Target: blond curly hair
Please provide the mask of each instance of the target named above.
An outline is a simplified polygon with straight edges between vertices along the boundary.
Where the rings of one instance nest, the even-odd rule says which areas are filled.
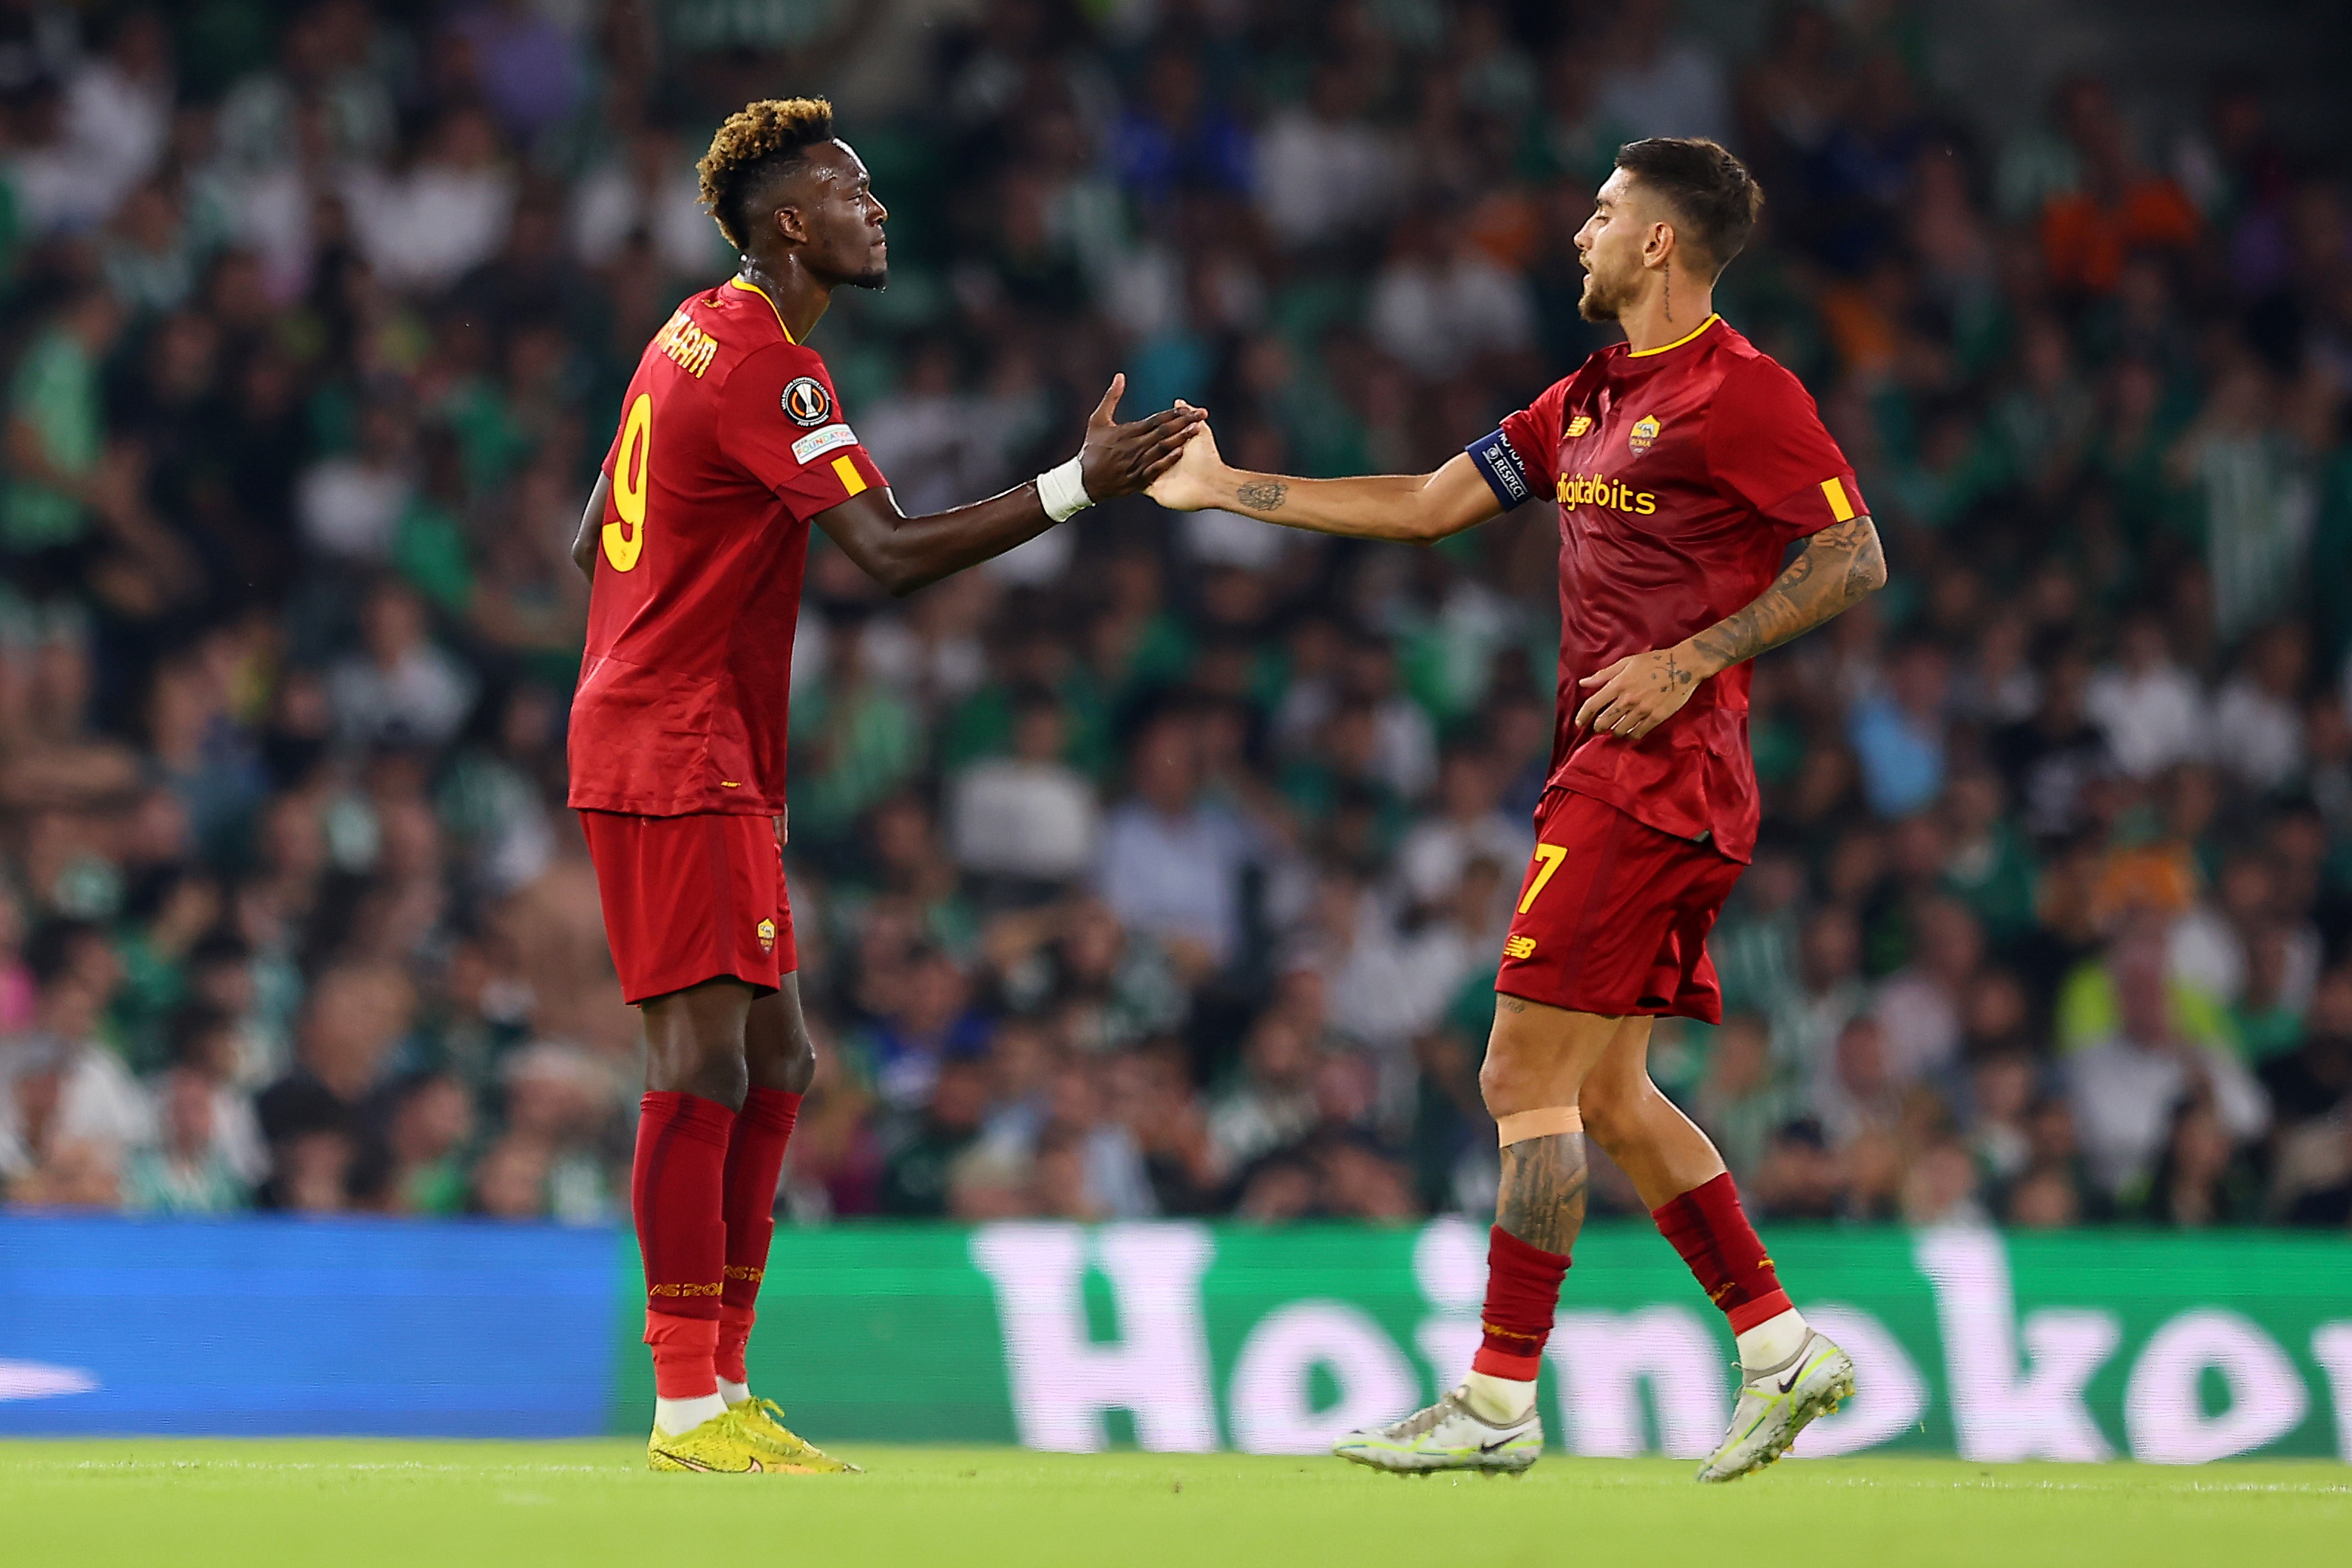
[[[729,117],[718,130],[698,165],[700,198],[730,245],[744,251],[755,226],[744,206],[763,174],[798,159],[809,146],[833,138],[833,106],[822,97],[756,100]]]

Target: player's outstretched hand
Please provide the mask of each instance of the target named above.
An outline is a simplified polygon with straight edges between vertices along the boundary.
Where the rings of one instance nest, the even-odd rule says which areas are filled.
[[[1632,742],[1640,740],[1685,705],[1695,690],[1700,672],[1693,668],[1687,650],[1675,647],[1630,655],[1581,680],[1579,686],[1588,693],[1576,713],[1575,730],[1613,734]]]
[[[1189,438],[1205,417],[1203,412],[1182,404],[1131,423],[1115,423],[1116,406],[1125,389],[1124,373],[1117,374],[1088,421],[1080,457],[1082,477],[1087,496],[1096,501],[1140,493],[1179,459]]]
[[[1199,413],[1203,417],[1181,452],[1177,461],[1158,476],[1146,492],[1160,505],[1171,510],[1192,511],[1218,506],[1218,494],[1211,482],[1223,465],[1211,426],[1205,421],[1205,413],[1180,400],[1174,404],[1177,411]]]

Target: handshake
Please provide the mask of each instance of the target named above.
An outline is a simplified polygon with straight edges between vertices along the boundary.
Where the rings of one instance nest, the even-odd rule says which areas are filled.
[[[1172,408],[1128,424],[1115,422],[1117,404],[1125,389],[1124,376],[1116,376],[1088,422],[1084,444],[1076,462],[1087,501],[1142,493],[1173,511],[1234,505],[1235,488],[1267,490],[1275,505],[1279,505],[1282,484],[1245,486],[1217,483],[1232,476],[1222,462],[1204,411],[1179,400]]]
[[[1112,416],[1125,380],[1118,376],[1090,420],[1081,457],[1074,461],[1086,487],[1077,504],[1141,492],[1171,511],[1219,508],[1292,528],[1346,537],[1429,544],[1499,515],[1503,507],[1468,453],[1457,453],[1430,474],[1306,479],[1236,469],[1223,462],[1204,411],[1184,402],[1131,424],[1116,424]],[[1066,517],[1048,500],[1049,517]]]

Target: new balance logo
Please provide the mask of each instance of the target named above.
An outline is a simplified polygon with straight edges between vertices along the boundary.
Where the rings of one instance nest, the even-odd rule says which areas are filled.
[[[1538,946],[1537,939],[1527,935],[1514,935],[1507,937],[1503,948],[1506,958],[1513,960],[1523,960],[1531,956]]]

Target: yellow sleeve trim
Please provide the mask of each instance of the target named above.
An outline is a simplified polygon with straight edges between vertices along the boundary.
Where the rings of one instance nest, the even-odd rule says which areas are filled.
[[[1838,477],[1832,476],[1822,482],[1821,487],[1835,521],[1842,522],[1852,520],[1856,514]]]
[[[844,455],[835,459],[832,465],[833,470],[841,481],[848,497],[854,497],[866,491],[868,486],[862,475],[857,469],[851,457]]]
[[[768,303],[788,344],[798,345],[782,318],[772,297],[766,294],[764,289],[738,275],[729,280],[730,285],[736,288],[753,293]]]
[[[1689,333],[1673,342],[1654,348],[1642,350],[1629,350],[1629,357],[1644,357],[1663,353],[1688,343],[1706,331],[1720,319],[1719,314],[1711,314]]]

